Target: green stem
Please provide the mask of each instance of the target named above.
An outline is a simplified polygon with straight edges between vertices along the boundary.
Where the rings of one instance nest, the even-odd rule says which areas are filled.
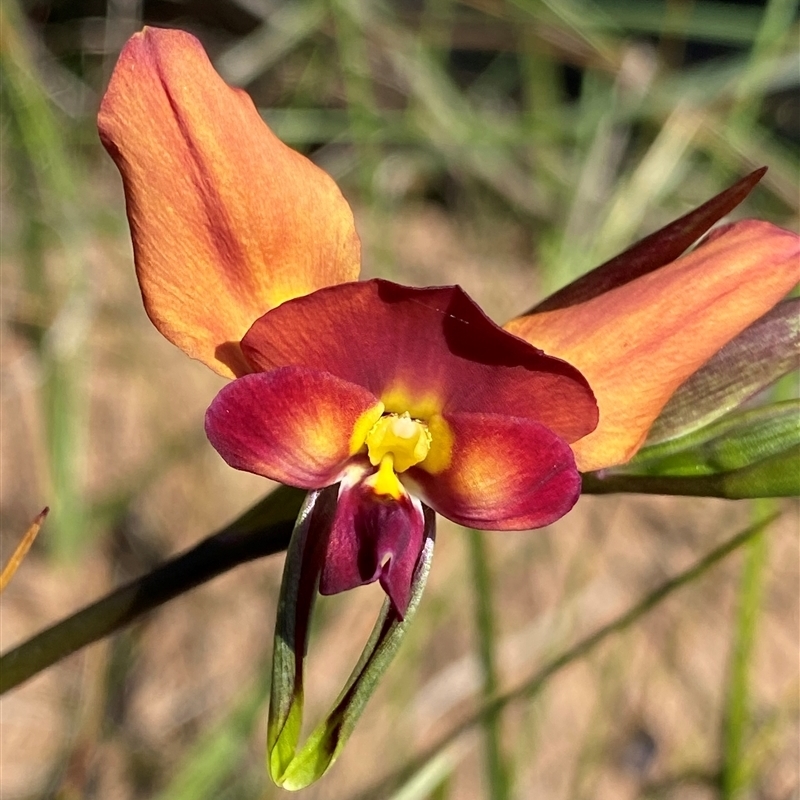
[[[738,469],[712,474],[695,476],[651,475],[635,475],[615,472],[615,468],[582,474],[582,493],[589,494],[629,493],[711,497],[730,499],[794,497],[800,494],[800,445],[793,445],[783,451]]]
[[[779,515],[774,514],[743,531],[716,548],[690,568],[663,583],[622,614],[584,638],[532,674],[514,689],[498,695],[493,700],[483,703],[480,708],[427,748],[425,752],[398,770],[357,796],[355,800],[370,800],[370,798],[391,796],[397,788],[403,785],[477,724],[482,723],[487,717],[497,713],[513,702],[529,697],[539,692],[552,677],[579,659],[584,657],[609,637],[625,630],[675,592],[703,575],[718,563],[763,532]]]
[[[492,601],[492,591],[488,552],[482,532],[469,529],[468,534],[470,565],[475,593],[475,624],[478,637],[478,648],[483,682],[482,693],[484,702],[490,703],[497,693],[498,685],[494,646],[495,642]],[[491,800],[506,800],[509,796],[508,772],[502,754],[500,721],[501,717],[499,709],[497,713],[487,714],[483,720],[485,757]]]
[[[752,90],[773,67],[770,61],[779,55],[787,42],[797,34],[793,30],[798,8],[798,0],[768,0],[750,51],[748,63],[741,71],[741,77],[735,92],[735,100],[729,119],[729,127],[747,132],[755,126],[764,98],[763,92]]]
[[[723,800],[733,800],[741,795],[747,785],[749,773],[745,742],[748,730],[750,714],[749,692],[750,672],[755,644],[758,616],[761,604],[764,572],[767,556],[767,539],[762,531],[747,544],[739,591],[739,603],[736,628],[730,663],[722,732],[722,761],[720,777],[720,795]]]
[[[20,684],[68,655],[124,627],[143,614],[240,564],[285,550],[304,494],[299,490],[281,486],[228,526],[150,573],[122,587],[40,633],[2,656],[0,660],[0,694]]]
[[[369,206],[375,199],[373,183],[380,156],[374,140],[376,129],[380,126],[378,110],[373,89],[368,50],[368,33],[362,28],[359,12],[360,0],[332,0],[331,9],[336,29],[336,38],[341,66],[343,83],[351,129],[358,151],[358,164],[357,171],[362,197]]]

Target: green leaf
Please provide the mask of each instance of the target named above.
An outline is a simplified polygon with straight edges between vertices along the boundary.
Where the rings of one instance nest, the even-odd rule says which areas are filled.
[[[583,475],[583,492],[597,494],[625,492],[721,497],[730,499],[793,496],[800,495],[800,400],[790,400],[750,410],[735,412],[700,430],[678,439],[644,448],[630,463],[617,467]]]
[[[791,400],[741,412],[735,412],[689,435],[660,444],[643,448],[622,470],[627,474],[664,475],[709,475],[742,469],[780,454],[784,451],[800,444],[800,400]]]
[[[733,498],[786,497],[800,497],[800,446],[797,445],[779,454],[746,468],[721,476],[721,485],[725,494],[721,495]]]
[[[647,446],[653,445],[682,436],[705,426],[732,410],[788,372],[797,367],[800,354],[800,298],[792,298],[782,302],[743,331],[679,388],[656,420],[648,436]]]
[[[310,492],[298,518],[287,553],[276,624],[273,664],[273,692],[270,703],[267,760],[270,776],[277,785],[289,790],[299,790],[318,780],[333,764],[349,737],[368,700],[393,658],[418,607],[430,568],[433,553],[435,514],[425,507],[425,540],[412,581],[411,599],[404,618],[400,619],[386,600],[370,637],[355,668],[331,711],[298,751],[304,704],[303,667],[308,644],[310,621],[322,568],[327,530],[335,514],[338,486]]]
[[[293,522],[301,506],[303,493],[294,487],[280,486],[227,526],[143,576],[115,590],[8,651],[0,659],[0,694],[11,689],[74,652],[124,627],[142,615],[218,575],[247,562],[283,551],[288,546]]]

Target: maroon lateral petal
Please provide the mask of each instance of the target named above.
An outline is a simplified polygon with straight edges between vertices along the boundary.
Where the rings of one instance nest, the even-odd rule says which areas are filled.
[[[495,325],[458,286],[416,289],[380,279],[326,288],[283,304],[254,322],[241,344],[248,362],[258,371],[294,364],[328,372],[365,387],[386,403],[388,410],[399,412],[429,407],[436,412],[475,412],[505,414],[537,420],[571,442],[594,430],[598,415],[593,395],[583,376],[566,362],[547,355]]]
[[[415,466],[402,475],[403,482],[412,487],[424,501],[439,513],[457,523],[478,529],[497,530],[519,530],[542,527],[557,520],[571,509],[579,497],[581,482],[572,451],[568,444],[543,425],[531,420],[488,414],[461,413],[446,416],[454,439],[451,466],[434,476]]]
[[[372,489],[360,481],[354,484],[344,481],[341,486],[338,505],[328,540],[320,581],[319,592],[324,595],[331,595],[379,580],[399,617],[403,618],[411,596],[413,572],[424,543],[425,522],[421,502],[407,495],[395,500],[377,496]]]
[[[329,374],[296,367],[287,367],[270,372],[246,375],[230,383],[219,392],[206,413],[206,433],[212,445],[230,466],[261,475],[283,483],[307,489],[320,488],[337,482],[350,458],[351,437],[356,423],[363,414],[377,405],[378,401],[369,391]]]
[[[697,208],[634,244],[630,248],[553,294],[531,309],[526,314],[536,313],[569,307],[597,296],[671,263],[681,255],[717,222],[743,201],[767,171],[767,167],[761,167]]]

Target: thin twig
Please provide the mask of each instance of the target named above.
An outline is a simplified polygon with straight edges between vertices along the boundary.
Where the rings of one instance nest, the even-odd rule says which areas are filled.
[[[483,683],[482,697],[488,700],[496,694],[498,687],[497,667],[495,659],[495,630],[492,603],[493,594],[488,551],[481,531],[468,530],[469,557],[475,604],[475,625],[478,638],[478,647]],[[510,796],[509,775],[503,754],[501,739],[501,718],[499,713],[485,716],[483,721],[484,735],[484,751],[490,800],[505,800]]]

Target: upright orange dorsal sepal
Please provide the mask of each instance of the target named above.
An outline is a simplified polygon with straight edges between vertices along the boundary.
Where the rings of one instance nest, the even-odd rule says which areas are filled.
[[[99,112],[98,125],[102,141],[122,173],[137,273],[148,315],[163,335],[191,356],[229,377],[250,371],[238,344],[255,319],[286,300],[310,293],[322,287],[357,279],[360,266],[360,248],[351,210],[332,179],[303,156],[280,142],[263,122],[248,95],[227,85],[214,70],[198,40],[181,31],[147,28],[129,41],[121,54]]]

